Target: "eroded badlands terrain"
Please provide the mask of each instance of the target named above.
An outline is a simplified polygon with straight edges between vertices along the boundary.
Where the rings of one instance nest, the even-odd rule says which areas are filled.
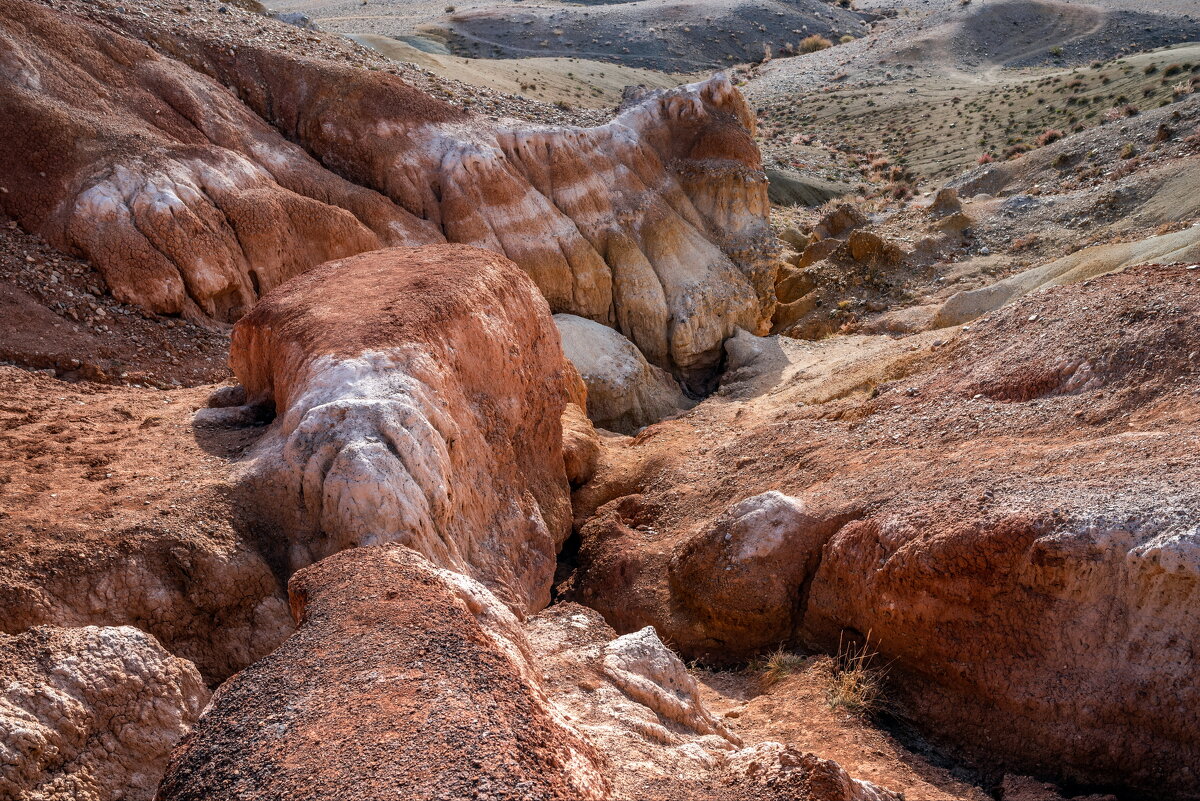
[[[359,799],[800,799],[804,801],[1200,799],[1200,104],[1189,8],[1037,2],[801,4],[786,11],[848,41],[672,87],[668,76],[749,58],[765,25],[744,3],[703,6],[713,18],[743,20],[735,47],[692,48],[720,26],[683,25],[655,2],[533,7],[411,8],[382,16],[401,27],[447,17],[440,35],[455,46],[493,35],[497,57],[544,23],[568,59],[575,38],[667,20],[591,55],[662,72],[609,109],[582,109],[453,81],[308,25],[286,25],[253,3],[0,0],[0,756],[0,798],[27,801]],[[338,31],[358,34],[356,8],[327,7]]]

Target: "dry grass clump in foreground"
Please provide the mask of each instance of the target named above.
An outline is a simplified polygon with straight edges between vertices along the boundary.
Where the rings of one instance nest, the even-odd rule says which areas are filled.
[[[804,654],[787,651],[781,643],[775,650],[755,657],[747,666],[746,671],[753,673],[758,673],[761,686],[765,689],[770,688],[785,678],[803,669],[810,658]]]
[[[856,714],[871,716],[881,711],[885,705],[883,689],[888,667],[874,665],[878,653],[870,648],[870,631],[865,641],[861,646],[839,639],[838,652],[833,662],[828,693],[828,699],[831,709],[843,709]]]
[[[800,42],[799,49],[802,53],[811,53],[830,48],[834,44],[828,39],[818,34],[814,34],[805,38]]]

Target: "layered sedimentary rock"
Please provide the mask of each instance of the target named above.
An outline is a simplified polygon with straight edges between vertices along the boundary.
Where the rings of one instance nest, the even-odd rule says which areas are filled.
[[[632,343],[617,332],[596,322],[572,315],[557,314],[554,320],[560,334],[565,355],[579,372],[587,388],[587,414],[598,426],[617,432],[631,434],[640,428],[692,407],[696,403],[685,395],[671,375],[664,370],[648,363]]]
[[[510,261],[492,252],[459,244],[371,252],[319,267],[268,294],[234,329],[230,361],[245,393],[246,408],[270,408],[277,417],[247,467],[243,490],[261,505],[265,519],[289,536],[279,555],[294,570],[345,548],[389,542],[406,543],[436,564],[477,578],[520,613],[546,605],[557,553],[572,527],[560,419],[578,381],[563,355],[549,309],[530,279]]]
[[[169,655],[154,638],[132,627],[88,627],[73,629],[37,627],[17,636],[0,635],[0,752],[0,796],[15,801],[45,801],[68,798],[77,801],[150,801],[172,748],[198,718],[209,694],[193,664]]]
[[[1,208],[58,246],[81,253],[100,267],[116,297],[164,314],[197,311],[222,319],[236,320],[264,291],[325,260],[384,246],[449,241],[476,245],[504,254],[529,273],[554,309],[616,326],[656,364],[702,386],[719,359],[721,341],[739,327],[755,330],[771,315],[773,271],[766,182],[751,135],[754,116],[725,78],[650,95],[606,125],[588,129],[495,123],[424,95],[393,76],[311,59],[245,41],[237,47],[199,27],[170,26],[151,17],[103,13],[104,27],[25,0],[9,0],[0,11],[0,141],[23,143],[0,156]]]
[[[742,355],[725,403],[702,405],[682,425],[658,426],[653,437],[610,444],[593,481],[576,493],[582,538],[576,593],[622,632],[652,625],[690,656],[736,661],[755,648],[789,641],[834,650],[842,643],[868,644],[890,668],[893,700],[934,737],[993,766],[1078,783],[1105,783],[1178,798],[1195,798],[1200,732],[1192,710],[1200,692],[1191,645],[1200,635],[1194,610],[1200,588],[1199,476],[1194,458],[1200,414],[1200,345],[1195,271],[1181,266],[1150,266],[1021,298],[945,344],[926,334],[899,342],[880,336],[806,343],[783,340]]]

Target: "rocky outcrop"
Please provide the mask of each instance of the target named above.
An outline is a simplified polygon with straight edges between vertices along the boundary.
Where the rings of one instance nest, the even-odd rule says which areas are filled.
[[[578,371],[587,387],[587,411],[590,418],[598,425],[609,430],[628,434],[668,416],[690,408],[696,404],[685,395],[669,373],[649,363],[631,342],[612,329],[589,320],[572,315],[558,314],[554,319],[560,334],[564,353]]]
[[[1200,592],[1197,464],[1182,456],[1199,446],[1195,272],[1183,266],[1143,267],[1026,296],[978,321],[947,344],[924,334],[897,342],[885,337],[837,338],[816,344],[786,340],[743,356],[724,403],[701,405],[682,424],[641,440],[610,442],[593,481],[575,494],[582,539],[573,590],[621,632],[652,625],[688,656],[735,662],[752,650],[787,641],[835,651],[841,643],[866,644],[889,666],[893,702],[938,742],[993,767],[1079,784],[1104,784],[1177,798],[1194,798],[1199,732],[1189,712],[1199,692],[1190,649],[1200,632],[1192,612]],[[815,388],[808,381],[823,370],[836,374]]]
[[[511,262],[489,251],[457,244],[374,252],[327,264],[287,283],[263,299],[234,329],[230,362],[244,389],[247,409],[270,408],[277,417],[245,469],[243,490],[259,502],[266,520],[289,536],[279,555],[294,570],[348,547],[397,542],[410,546],[436,564],[483,581],[517,612],[533,611],[548,603],[556,553],[572,528],[560,417],[578,381],[565,361],[548,307],[529,278]]]
[[[100,544],[64,531],[63,542],[24,554],[14,547],[0,573],[0,631],[17,633],[33,626],[133,626],[150,633],[174,653],[194,663],[206,679],[216,683],[269,652],[289,634],[292,627],[279,579],[250,543],[230,543],[223,525],[211,522],[229,510],[211,506],[206,510],[211,517],[180,515],[193,535],[152,527],[152,522],[110,535]],[[204,527],[218,529],[210,537]]]
[[[944,735],[981,759],[997,746],[1028,769],[1078,782],[1112,781],[1155,782],[1189,798],[1199,766],[1194,746],[1200,736],[1194,720],[1176,710],[1192,706],[1199,693],[1188,644],[1198,631],[1188,611],[1200,600],[1200,528],[1122,497],[1104,514],[1074,512],[1055,519],[1050,509],[1002,511],[957,525],[941,518],[933,534],[918,533],[913,515],[850,524],[829,542],[821,568],[814,578],[803,628],[808,638],[829,646],[848,630],[860,638],[866,632],[902,664],[911,684],[904,697],[912,714],[937,721]],[[994,725],[1001,719],[1037,721],[1037,726],[997,735]]]
[[[705,707],[698,683],[679,658],[649,627],[618,638],[596,611],[571,603],[558,603],[530,618],[524,628],[544,685],[552,701],[568,715],[574,727],[603,753],[612,798],[667,800],[681,799],[811,799],[815,801],[897,801],[897,794],[869,782],[852,779],[840,765],[775,741],[746,745]]]
[[[850,203],[841,203],[822,216],[814,228],[813,233],[817,239],[840,238],[850,232],[867,224],[867,218],[857,206]]]
[[[950,187],[942,187],[937,192],[934,198],[925,209],[926,213],[934,217],[944,217],[962,212],[963,207],[957,189]]]
[[[170,26],[151,16],[103,14],[103,26],[24,0],[13,0],[0,9],[0,70],[0,141],[15,143],[0,159],[1,208],[59,247],[81,253],[99,266],[116,297],[162,313],[198,313],[233,321],[270,288],[323,261],[384,246],[456,242],[481,246],[511,258],[533,278],[555,312],[573,313],[619,329],[654,363],[701,387],[716,369],[722,341],[738,327],[756,331],[771,315],[774,262],[767,218],[767,185],[752,137],[753,115],[725,77],[648,96],[606,125],[589,129],[499,124],[428,97],[391,75],[310,59],[247,41],[236,47],[201,27]]]
[[[163,801],[288,798],[297,800],[469,798],[484,794],[497,799],[606,797],[607,787],[596,751],[569,728],[540,688],[516,617],[484,587],[460,574],[438,569],[407,547],[363,547],[335,555],[294,575],[289,590],[300,629],[282,647],[219,688],[211,707],[175,754],[159,792]]]
[[[0,796],[15,801],[46,801],[69,798],[78,801],[151,801],[172,747],[197,719],[209,695],[193,664],[169,655],[154,638],[132,627],[89,627],[74,629],[37,627],[17,636],[0,635],[0,673],[5,679],[0,691]]]
[[[704,707],[695,678],[650,628],[618,639],[594,611],[560,604],[521,623],[489,590],[467,577],[436,567],[407,547],[388,545],[343,551],[295,574],[289,588],[299,629],[280,649],[221,686],[210,708],[175,753],[159,792],[163,801],[277,799],[422,799],[487,795],[492,798],[765,799],[777,801],[799,797],[820,801],[897,801],[897,794],[852,778],[836,764],[773,742],[747,747]]]

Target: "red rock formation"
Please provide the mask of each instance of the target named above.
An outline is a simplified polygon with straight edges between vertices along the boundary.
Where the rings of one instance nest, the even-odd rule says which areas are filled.
[[[499,799],[604,797],[607,789],[593,748],[568,728],[530,676],[529,654],[521,651],[516,619],[479,584],[449,571],[440,570],[406,547],[357,548],[331,557],[293,576],[290,588],[299,630],[284,645],[219,688],[211,707],[174,755],[158,794],[165,801],[308,799],[324,801],[491,797]]]
[[[286,558],[294,570],[347,547],[396,541],[407,544],[437,564],[482,580],[517,611],[536,610],[548,602],[557,551],[571,527],[560,418],[578,379],[564,359],[548,306],[526,275],[500,255],[460,244],[379,251],[328,264],[298,277],[266,296],[234,329],[230,360],[251,406],[273,406],[277,418],[249,468],[248,487],[276,525],[290,535]]]
[[[756,355],[742,354],[723,403],[702,404],[683,421],[656,425],[632,441],[609,442],[595,479],[575,494],[582,531],[577,595],[623,632],[651,624],[688,654],[731,660],[786,639],[834,650],[842,639],[869,643],[891,667],[894,700],[936,738],[990,765],[1073,782],[1107,783],[1178,798],[1195,798],[1200,736],[1193,710],[1200,694],[1192,645],[1200,636],[1195,608],[1200,596],[1199,472],[1187,455],[1200,446],[1200,335],[1195,270],[1151,266],[1029,296],[979,321],[948,345],[932,349],[933,334],[898,342],[882,337],[837,338],[823,343],[763,342]],[[769,490],[792,496],[792,504],[763,504]]]
[[[746,747],[701,704],[696,680],[650,628],[618,639],[592,611],[562,604],[521,624],[485,587],[459,574],[437,568],[408,548],[392,545],[343,551],[295,574],[289,587],[299,630],[281,648],[221,686],[203,718],[175,752],[159,791],[161,801],[405,799],[490,797],[500,799],[575,799],[602,798],[807,801],[898,801],[899,796],[873,784],[852,779],[838,764],[772,742]]]
[[[738,327],[755,330],[771,316],[774,262],[767,220],[766,182],[751,135],[753,116],[735,88],[724,78],[649,96],[605,126],[589,129],[495,124],[428,97],[389,75],[296,56],[246,41],[231,49],[227,40],[150,17],[110,14],[100,26],[24,0],[7,0],[0,13],[0,142],[23,144],[0,149],[1,207],[58,246],[80,252],[101,267],[116,297],[168,314],[197,309],[233,321],[263,292],[318,262],[386,245],[458,242],[484,247],[512,258],[533,278],[553,308],[616,326],[656,364],[702,384],[719,360],[721,342]]]
[[[156,312],[179,313],[194,307],[220,319],[235,319],[262,293],[296,273],[329,259],[389,244],[437,240],[436,230],[400,210],[384,196],[339,178],[241,104],[226,88],[135,39],[34,3],[11,0],[0,5],[0,129],[0,184],[7,190],[0,197],[5,212],[59,247],[81,253],[99,267],[116,297]]]

